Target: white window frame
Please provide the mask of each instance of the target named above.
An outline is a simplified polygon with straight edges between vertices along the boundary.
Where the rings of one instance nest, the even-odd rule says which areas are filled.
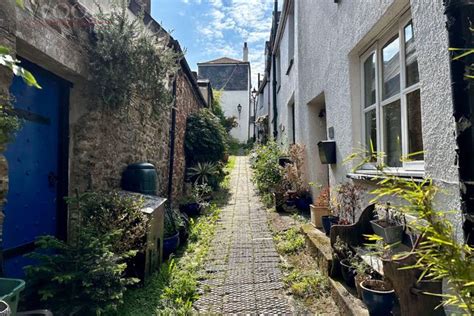
[[[366,130],[365,114],[375,108],[376,109],[377,149],[378,152],[385,152],[383,111],[385,106],[395,101],[400,100],[402,151],[402,157],[406,157],[409,153],[408,121],[407,116],[407,95],[412,92],[420,89],[420,81],[406,88],[405,41],[405,27],[413,20],[409,12],[405,14],[377,40],[366,51],[360,58],[361,101],[361,120],[362,124],[361,143],[365,148],[367,131]],[[400,92],[392,96],[385,100],[382,100],[383,87],[382,50],[386,44],[397,35],[400,44],[399,48],[400,68]],[[365,108],[365,89],[364,64],[368,57],[374,53],[376,57],[375,62],[376,71],[375,76],[376,83],[375,104]],[[424,161],[403,161],[401,167],[386,167],[387,173],[402,174],[406,174],[411,172],[419,174],[424,171]],[[362,170],[374,170],[375,167],[373,163],[363,165]],[[382,164],[382,161],[377,162]]]

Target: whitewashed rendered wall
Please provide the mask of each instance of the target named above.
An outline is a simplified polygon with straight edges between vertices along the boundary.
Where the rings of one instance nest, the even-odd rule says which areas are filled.
[[[230,117],[235,116],[239,124],[237,128],[232,129],[231,136],[237,139],[241,142],[247,142],[249,138],[249,115],[250,97],[248,91],[222,91],[221,104],[224,111],[225,116]],[[238,110],[238,104],[241,104],[242,108],[240,116]]]
[[[352,166],[341,162],[360,145],[361,133],[360,110],[360,77],[359,58],[363,48],[369,44],[411,5],[420,76],[423,138],[425,153],[425,173],[434,179],[436,184],[447,190],[451,196],[439,198],[438,208],[450,210],[460,208],[458,177],[455,150],[455,128],[452,110],[452,102],[450,86],[448,44],[442,1],[412,0],[363,0],[341,1],[339,5],[331,1],[297,0],[296,5],[296,15],[298,35],[296,40],[297,46],[298,89],[295,94],[296,98],[297,141],[306,144],[309,148],[309,169],[310,181],[319,182],[317,176],[325,173],[325,167],[319,164],[317,149],[315,142],[320,135],[315,135],[319,122],[315,120],[314,105],[324,103],[327,111],[327,127],[334,126],[338,163],[329,168],[330,184],[335,185],[346,180]],[[453,219],[454,223],[460,223],[460,215],[455,215]],[[368,188],[373,184],[366,182]]]

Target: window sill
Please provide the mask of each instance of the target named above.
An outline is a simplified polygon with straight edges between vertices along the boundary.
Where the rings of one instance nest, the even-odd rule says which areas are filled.
[[[348,173],[346,176],[351,179],[357,180],[361,180],[376,181],[387,178],[385,175],[380,173],[379,171],[375,170],[362,169],[357,171],[353,173]],[[389,170],[385,172],[388,176],[389,175],[397,176],[404,179],[411,179],[416,182],[421,182],[424,180],[425,172],[420,170],[421,171],[409,170],[397,170],[395,171]]]
[[[290,73],[294,63],[294,59],[293,58],[289,61],[289,65],[287,71],[286,70],[286,75],[290,75],[288,74]]]

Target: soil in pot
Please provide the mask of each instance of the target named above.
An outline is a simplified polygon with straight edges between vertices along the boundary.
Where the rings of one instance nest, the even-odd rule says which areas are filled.
[[[176,234],[169,237],[165,237],[163,241],[163,260],[167,260],[172,253],[175,253],[179,246],[179,240],[180,242],[179,236],[179,232],[176,232]]]
[[[341,271],[341,273],[346,284],[350,287],[355,287],[355,272],[348,259],[344,259],[340,261]]]
[[[401,241],[403,237],[403,225],[392,225],[385,220],[381,220],[374,220],[370,222],[373,229],[375,233],[383,238],[385,243],[390,244],[396,243]]]
[[[367,275],[362,275],[356,274],[354,279],[355,281],[355,285],[357,293],[358,298],[361,299],[362,299],[362,292],[361,283],[369,278],[368,277]]]
[[[322,223],[324,231],[325,232],[327,236],[329,236],[331,227],[333,224],[337,224],[339,220],[339,217],[330,215],[326,215],[328,216],[322,216]]]
[[[362,294],[362,298],[368,309],[370,315],[375,316],[381,316],[390,315],[394,305],[395,299],[395,293],[393,289],[385,282],[380,280],[366,280],[361,283]]]

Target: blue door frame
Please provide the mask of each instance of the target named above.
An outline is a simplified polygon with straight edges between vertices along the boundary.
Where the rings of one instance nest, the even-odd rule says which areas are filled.
[[[8,277],[23,277],[23,267],[33,262],[23,256],[35,249],[34,243],[37,237],[44,235],[52,235],[63,239],[67,238],[67,206],[63,198],[68,195],[69,97],[70,83],[46,70],[26,60],[21,59],[21,65],[33,73],[42,88],[41,90],[29,87],[18,77],[14,78],[10,91],[15,100],[15,112],[22,120],[22,127],[18,132],[16,138],[13,143],[9,144],[5,155],[9,164],[9,191],[5,208],[5,216],[3,240],[4,275]]]

